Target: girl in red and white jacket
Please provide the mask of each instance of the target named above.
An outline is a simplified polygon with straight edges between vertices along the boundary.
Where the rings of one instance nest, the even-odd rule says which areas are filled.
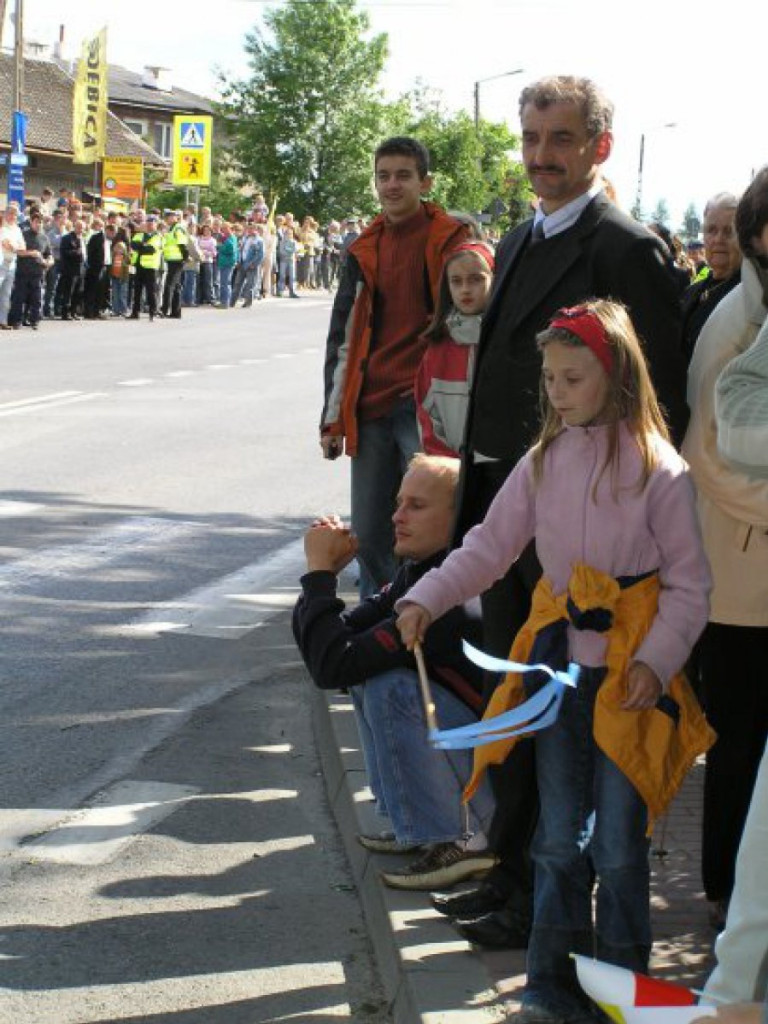
[[[450,252],[443,269],[437,306],[431,324],[423,336],[428,342],[415,382],[415,393],[418,423],[424,452],[433,455],[457,456],[462,443],[475,357],[480,334],[481,317],[487,303],[493,278],[494,260],[492,249],[482,241],[465,241]]]

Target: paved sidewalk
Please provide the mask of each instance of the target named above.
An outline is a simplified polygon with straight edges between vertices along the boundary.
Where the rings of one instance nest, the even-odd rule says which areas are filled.
[[[367,853],[356,841],[356,834],[380,829],[382,821],[373,814],[351,703],[347,696],[313,690],[315,724],[328,794],[353,870],[395,1024],[481,1024],[502,1021],[516,1008],[524,979],[524,952],[482,952],[463,941],[446,920],[431,908],[426,894],[393,891],[382,885],[377,874],[395,858]],[[711,953],[714,936],[707,922],[707,906],[700,885],[699,852],[703,764],[696,764],[667,816],[658,824],[652,845],[654,946],[652,968],[654,974],[698,989],[712,967]]]

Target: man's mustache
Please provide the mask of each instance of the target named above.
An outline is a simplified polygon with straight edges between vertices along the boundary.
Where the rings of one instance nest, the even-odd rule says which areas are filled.
[[[529,173],[564,173],[561,167],[554,165],[542,165],[534,164],[529,167]]]

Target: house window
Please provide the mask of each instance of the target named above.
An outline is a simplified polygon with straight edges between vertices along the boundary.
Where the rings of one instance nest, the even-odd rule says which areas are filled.
[[[154,126],[154,148],[163,158],[170,159],[172,146],[172,125],[167,123],[156,123]]]
[[[135,134],[141,137],[146,134],[147,126],[145,122],[141,121],[126,119],[124,122],[127,127]]]

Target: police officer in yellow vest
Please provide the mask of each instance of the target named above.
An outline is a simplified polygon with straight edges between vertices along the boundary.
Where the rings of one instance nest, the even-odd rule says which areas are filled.
[[[148,213],[140,230],[135,232],[131,240],[131,265],[135,269],[132,312],[129,319],[139,319],[143,290],[146,294],[150,322],[154,319],[157,311],[156,302],[157,273],[159,269],[163,245],[162,238],[156,229],[157,217]]]
[[[183,267],[188,254],[188,234],[180,222],[180,211],[166,210],[164,214],[167,227],[163,240],[163,252],[166,268],[166,272],[161,309],[161,313],[164,317],[181,318],[181,288]]]

